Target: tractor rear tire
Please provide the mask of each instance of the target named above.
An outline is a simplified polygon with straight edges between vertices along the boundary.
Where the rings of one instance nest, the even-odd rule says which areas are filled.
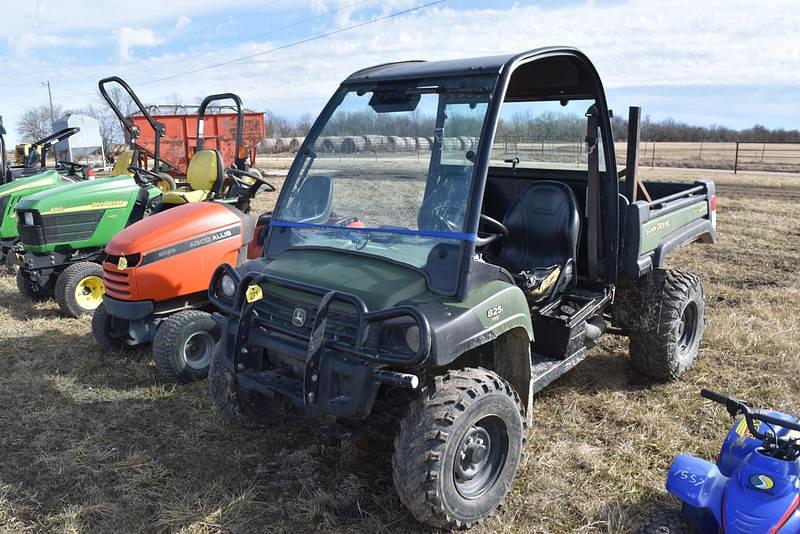
[[[134,349],[135,347],[127,343],[122,339],[111,335],[112,325],[112,318],[102,303],[94,312],[92,316],[92,330],[94,337],[97,342],[105,351],[110,352],[128,351]]]
[[[218,342],[211,362],[208,375],[209,389],[212,397],[224,420],[235,425],[245,428],[257,428],[273,425],[281,422],[286,419],[290,412],[291,408],[288,402],[276,397],[272,399],[261,399],[258,407],[252,405],[247,399],[240,395],[234,374],[225,367],[223,361],[223,344]]]
[[[24,271],[20,270],[16,274],[16,283],[19,291],[28,301],[36,303],[37,302],[42,302],[52,297],[52,291],[47,289],[37,290],[32,287]]]
[[[207,378],[209,366],[213,356],[216,340],[212,332],[217,325],[209,313],[198,310],[187,310],[176,313],[162,321],[158,328],[153,341],[153,355],[156,366],[164,375],[177,382],[185,382]]]
[[[79,317],[93,313],[100,306],[104,294],[103,271],[101,265],[93,262],[78,262],[64,269],[58,277],[55,287],[55,299],[62,311],[74,317]]]
[[[393,481],[400,500],[420,523],[445,530],[468,528],[492,514],[502,503],[511,487],[521,460],[527,431],[525,414],[519,396],[512,386],[495,373],[484,369],[461,369],[436,377],[411,404],[394,443],[393,466]]]
[[[174,179],[171,175],[161,172],[163,173],[159,173],[160,178],[155,185],[163,192],[167,192],[174,191],[178,188]]]
[[[640,534],[690,534],[695,531],[688,523],[678,510],[663,509],[659,509],[650,514],[640,530]]]
[[[691,367],[698,353],[705,325],[705,304],[703,288],[699,278],[688,271],[659,269],[640,282],[644,284],[653,284],[653,296],[659,300],[654,305],[660,307],[660,313],[648,330],[631,332],[629,338],[629,350],[634,368],[655,381],[666,381],[678,379]]]

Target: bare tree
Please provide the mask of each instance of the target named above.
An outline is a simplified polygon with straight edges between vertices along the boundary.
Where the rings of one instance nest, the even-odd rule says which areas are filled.
[[[23,142],[32,142],[53,133],[53,125],[51,121],[50,107],[46,104],[42,104],[25,110],[17,126],[17,130]],[[63,114],[61,106],[55,106],[53,116],[60,118]]]
[[[82,110],[83,113],[92,117],[98,122],[100,133],[103,143],[104,151],[108,154],[113,145],[120,144],[127,142],[126,134],[123,130],[119,120],[107,103],[101,96],[98,96],[97,102],[91,104]],[[108,96],[125,117],[129,117],[136,108],[131,98],[122,88],[115,86],[108,89]]]

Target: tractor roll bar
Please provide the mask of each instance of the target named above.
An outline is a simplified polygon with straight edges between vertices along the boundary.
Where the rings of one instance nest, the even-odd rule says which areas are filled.
[[[207,109],[212,102],[229,99],[234,101],[237,115],[235,146],[235,154],[234,161],[235,167],[241,170],[246,170],[245,160],[243,156],[240,152],[242,144],[244,119],[243,114],[243,107],[241,98],[237,95],[233,93],[221,93],[207,96],[201,103],[197,112],[198,123],[197,128],[197,138],[195,151],[199,151],[203,149],[204,141],[203,129],[204,125],[204,117]]]
[[[98,85],[101,95],[121,122],[124,129],[129,133],[131,140],[131,148],[135,150],[135,142],[139,135],[139,130],[122,112],[110,97],[106,89],[106,85],[112,83],[116,83],[122,87],[131,98],[141,113],[155,132],[154,161],[153,169],[158,171],[160,160],[160,138],[166,134],[165,129],[163,125],[154,121],[152,117],[133,90],[124,80],[117,76],[112,76],[99,80]]]
[[[76,134],[80,131],[80,127],[68,127],[53,133],[45,137],[31,143],[31,148],[42,146],[43,148],[40,161],[40,167],[45,169],[46,165],[47,153],[54,143],[56,143],[68,138]],[[28,167],[28,162],[26,158],[25,166]]]

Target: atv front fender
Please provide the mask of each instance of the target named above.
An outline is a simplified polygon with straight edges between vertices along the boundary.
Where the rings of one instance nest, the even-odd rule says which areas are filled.
[[[667,479],[666,488],[668,492],[679,499],[691,508],[708,510],[716,520],[717,524],[721,524],[722,502],[725,489],[729,479],[723,475],[715,464],[705,460],[682,454],[676,457],[671,466]]]

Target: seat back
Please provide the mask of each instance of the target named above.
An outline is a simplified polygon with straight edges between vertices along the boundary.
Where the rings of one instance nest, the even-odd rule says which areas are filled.
[[[579,234],[579,214],[574,193],[568,186],[560,182],[550,181],[537,181],[523,190],[519,197],[508,209],[503,219],[503,224],[509,229],[509,235],[502,239],[499,257],[501,263],[512,272],[554,266],[564,266],[567,261],[576,259]]]
[[[197,151],[191,159],[187,171],[187,181],[192,190],[203,191],[213,191],[217,193],[221,190],[222,184],[224,177],[222,157],[218,150],[210,149]]]
[[[135,156],[134,150],[125,150],[120,153],[115,162],[112,171],[111,176],[131,175],[131,173],[128,169],[134,164]]]

